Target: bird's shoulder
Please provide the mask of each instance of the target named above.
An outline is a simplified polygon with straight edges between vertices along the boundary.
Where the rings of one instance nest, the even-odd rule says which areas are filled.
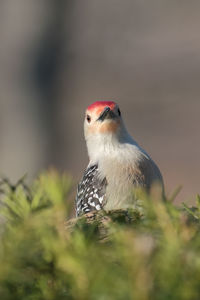
[[[146,156],[142,156],[142,157],[139,161],[138,159],[137,165],[135,169],[135,181],[137,181],[142,185],[148,189],[149,189],[154,182],[158,182],[162,185],[163,185],[163,181],[161,173],[157,165],[156,164],[150,157]]]

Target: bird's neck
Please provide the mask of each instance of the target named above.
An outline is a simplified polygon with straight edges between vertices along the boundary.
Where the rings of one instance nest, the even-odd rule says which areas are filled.
[[[143,151],[138,145],[134,139],[129,135],[127,131],[123,131],[123,133],[119,135],[113,134],[105,134],[107,135],[101,134],[95,135],[86,139],[88,153],[90,161],[90,165],[99,163],[103,160],[109,161],[110,160],[114,161],[115,159],[119,160],[128,161],[138,157],[139,154],[143,152]]]

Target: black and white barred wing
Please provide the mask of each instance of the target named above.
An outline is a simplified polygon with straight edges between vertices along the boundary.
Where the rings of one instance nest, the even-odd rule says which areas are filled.
[[[78,186],[77,194],[76,199],[76,212],[77,216],[87,213],[91,211],[98,210],[102,209],[102,208],[105,203],[105,199],[106,187],[107,183],[105,178],[102,180],[99,179],[98,172],[98,165],[93,165],[86,170],[82,179]]]

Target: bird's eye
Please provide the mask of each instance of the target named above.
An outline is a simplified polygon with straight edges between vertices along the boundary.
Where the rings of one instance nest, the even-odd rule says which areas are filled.
[[[91,118],[88,114],[86,117],[88,123],[92,122],[91,121]]]
[[[118,110],[118,115],[121,116],[121,113],[119,107]]]

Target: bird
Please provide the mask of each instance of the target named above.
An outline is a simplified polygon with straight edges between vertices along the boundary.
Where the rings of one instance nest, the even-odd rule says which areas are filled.
[[[128,132],[125,126],[119,106],[113,101],[96,101],[87,107],[85,115],[84,126],[84,134],[88,152],[89,159],[89,163],[77,188],[76,201],[76,217],[93,211],[104,210],[110,210],[128,208],[133,202],[133,189],[141,188],[149,192],[154,183],[159,183],[163,192],[164,188],[163,178],[157,165],[147,153],[131,136]]]

